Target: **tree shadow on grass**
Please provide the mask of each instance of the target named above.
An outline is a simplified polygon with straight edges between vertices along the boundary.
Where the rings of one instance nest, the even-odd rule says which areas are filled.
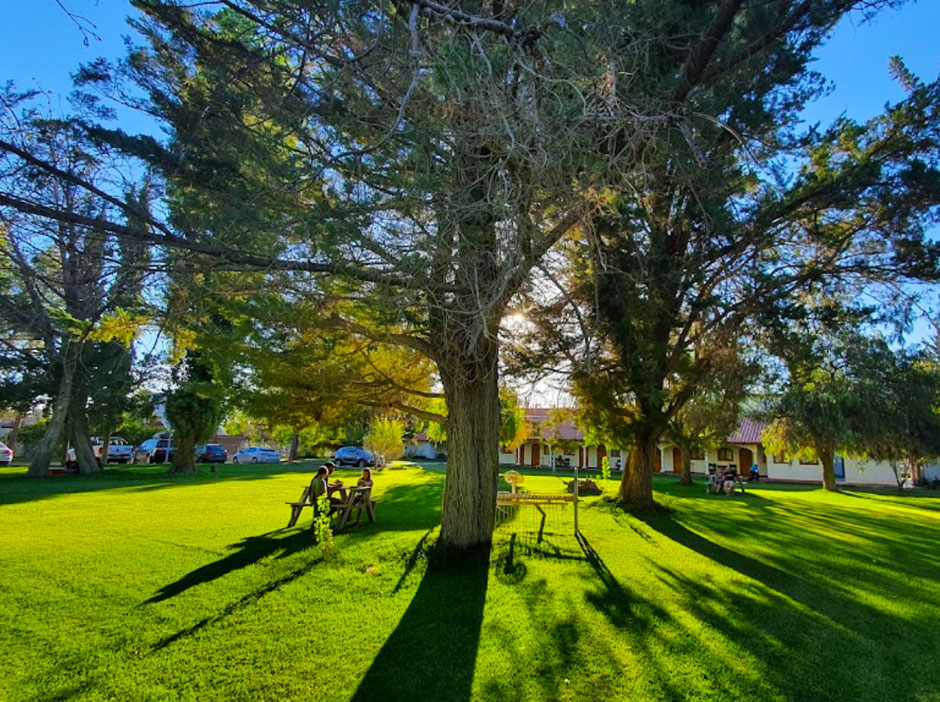
[[[248,593],[225,607],[222,611],[215,615],[204,618],[198,622],[162,639],[153,645],[152,650],[159,651],[179,640],[193,635],[205,628],[216,623],[220,622],[238,611],[252,605],[266,595],[279,589],[305,575],[323,560],[318,558],[296,569],[288,574],[269,583],[263,587]]]
[[[42,478],[27,478],[25,473],[0,475],[0,505],[23,503],[50,499],[66,495],[122,489],[137,492],[148,492],[187,486],[217,483],[223,481],[252,481],[273,478],[285,473],[310,474],[310,469],[301,467],[293,468],[263,464],[248,466],[225,466],[212,474],[202,465],[194,474],[170,474],[167,466],[161,464],[157,466],[137,466],[105,469],[101,473],[88,475],[59,475]]]
[[[785,547],[774,565],[748,556],[714,542],[684,526],[669,515],[651,515],[641,520],[657,532],[714,562],[758,582],[753,586],[740,586],[733,592],[707,581],[696,581],[673,568],[657,565],[666,582],[685,597],[684,609],[720,632],[760,660],[775,660],[775,666],[767,669],[774,685],[790,699],[820,700],[877,699],[913,699],[936,682],[937,674],[926,670],[902,651],[919,649],[927,638],[936,644],[940,637],[924,620],[919,621],[875,606],[843,588],[839,577],[858,578],[861,574],[835,572],[826,577],[807,569],[801,559],[787,560]],[[881,581],[880,587],[890,593],[893,581]]]
[[[264,558],[275,555],[280,559],[314,546],[314,540],[308,529],[293,534],[285,538],[275,538],[268,534],[252,537],[248,537],[231,547],[234,551],[223,558],[200,567],[177,580],[162,587],[159,591],[144,603],[149,604],[167,600],[193,587],[215,580],[235,571],[248,566]]]
[[[374,493],[376,522],[368,523],[364,510],[359,524],[350,524],[341,532],[345,539],[352,541],[373,536],[376,532],[391,531],[409,531],[428,530],[439,525],[442,489],[443,481],[436,481],[416,484],[398,484]]]
[[[470,698],[483,618],[489,570],[489,550],[482,550],[469,556],[460,564],[449,568],[431,567],[427,570],[409,606],[396,628],[381,648],[352,699],[356,702],[375,700],[466,700]]]

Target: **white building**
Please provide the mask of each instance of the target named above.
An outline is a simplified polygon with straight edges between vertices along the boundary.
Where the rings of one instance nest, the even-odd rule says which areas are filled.
[[[551,422],[553,410],[541,408],[528,408],[525,419],[534,427],[533,435],[514,451],[501,446],[500,465],[551,468],[553,459],[557,467],[577,467],[597,470],[606,455],[613,470],[617,470],[625,463],[627,454],[624,449],[584,444],[584,432],[575,424],[573,411],[567,410],[569,416],[560,422]],[[717,468],[732,466],[746,474],[751,466],[757,463],[760,477],[775,481],[808,482],[817,483],[822,481],[822,466],[817,462],[810,462],[784,455],[766,455],[761,442],[761,434],[766,425],[751,419],[743,419],[735,432],[716,448],[692,452],[692,473],[705,474],[712,463]],[[881,485],[896,486],[894,473],[887,463],[837,456],[835,468],[837,481],[846,485]],[[680,455],[678,447],[663,441],[659,446],[657,469],[661,472],[680,472]]]

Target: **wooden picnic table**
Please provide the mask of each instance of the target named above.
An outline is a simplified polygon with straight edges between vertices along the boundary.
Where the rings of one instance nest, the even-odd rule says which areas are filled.
[[[345,487],[337,489],[341,496],[342,504],[334,506],[334,510],[339,514],[339,521],[335,531],[341,531],[346,524],[353,509],[359,512],[356,520],[357,524],[363,508],[365,509],[370,522],[375,522],[375,515],[374,511],[375,501],[371,499],[372,486],[362,487],[355,486]]]
[[[328,492],[338,496],[339,503],[331,502],[330,509],[331,514],[339,514],[339,521],[335,530],[339,531],[344,528],[353,510],[358,510],[356,523],[358,523],[362,508],[366,510],[370,523],[375,521],[375,507],[376,501],[371,498],[372,487],[345,486],[340,484]],[[315,499],[311,484],[304,489],[301,499],[297,502],[288,502],[292,509],[291,517],[287,528],[295,526],[304,507],[311,506],[316,514]]]

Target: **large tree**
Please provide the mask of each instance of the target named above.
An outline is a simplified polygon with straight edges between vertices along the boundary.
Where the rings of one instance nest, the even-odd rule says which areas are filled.
[[[782,300],[799,307],[799,292],[824,279],[860,292],[908,278],[937,277],[937,246],[925,237],[940,201],[938,182],[938,84],[917,81],[896,61],[891,68],[908,90],[907,97],[864,124],[842,118],[827,129],[799,123],[802,108],[826,86],[810,68],[813,53],[838,21],[854,8],[873,10],[888,3],[821,2],[670,3],[668,13],[658,4],[636,3],[636,23],[665,23],[686,40],[651,46],[650,67],[630,88],[672,98],[677,115],[646,154],[645,167],[627,172],[619,182],[609,180],[607,205],[593,212],[581,238],[572,240],[565,262],[573,261],[575,273],[551,272],[565,290],[558,300],[580,307],[576,326],[590,342],[575,375],[577,393],[607,434],[633,447],[619,491],[623,503],[650,506],[657,444],[691,399],[719,380],[711,370],[730,343],[746,352],[762,310]],[[701,77],[692,87],[686,76]]]
[[[99,471],[90,443],[86,404],[95,384],[102,345],[118,337],[127,344],[136,334],[139,318],[132,312],[141,305],[139,297],[148,262],[148,253],[137,240],[113,237],[106,225],[109,216],[121,220],[121,226],[133,232],[140,220],[129,211],[146,211],[147,197],[124,182],[121,196],[104,198],[95,191],[116,176],[108,153],[90,144],[75,119],[51,119],[36,109],[30,95],[19,95],[7,89],[3,101],[17,110],[0,119],[0,140],[5,146],[0,164],[0,192],[13,194],[0,199],[0,265],[4,271],[0,308],[8,355],[20,357],[19,365],[45,377],[42,387],[51,407],[46,433],[33,452],[28,475],[45,476],[53,453],[61,447],[64,431],[75,450],[80,472],[87,473]],[[48,212],[58,212],[58,220],[46,216]],[[70,181],[69,173],[83,184]]]
[[[441,546],[459,548],[488,543],[493,528],[499,439],[498,328],[503,311],[535,262],[592,207],[585,197],[597,172],[628,163],[662,117],[656,104],[652,116],[611,94],[611,84],[641,68],[643,40],[615,47],[629,27],[619,23],[623,4],[574,6],[553,2],[519,8],[471,2],[452,7],[433,2],[328,2],[314,9],[291,2],[224,2],[223,12],[149,0],[135,3],[147,16],[137,25],[151,46],[134,53],[124,67],[147,95],[143,108],[163,119],[171,136],[167,149],[147,139],[135,144],[166,176],[172,215],[168,222],[155,222],[149,241],[187,248],[223,261],[223,265],[342,276],[360,309],[342,320],[352,332],[416,349],[435,362],[448,406],[449,463],[442,515]],[[596,158],[598,141],[617,137],[624,130],[620,155]],[[84,71],[84,80],[108,80],[108,67],[100,63]],[[97,132],[131,147],[129,140]]]

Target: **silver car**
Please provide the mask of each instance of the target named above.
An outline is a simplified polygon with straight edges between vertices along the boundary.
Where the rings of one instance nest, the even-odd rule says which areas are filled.
[[[262,447],[247,447],[237,452],[232,458],[232,463],[280,463],[280,452],[274,449]]]

